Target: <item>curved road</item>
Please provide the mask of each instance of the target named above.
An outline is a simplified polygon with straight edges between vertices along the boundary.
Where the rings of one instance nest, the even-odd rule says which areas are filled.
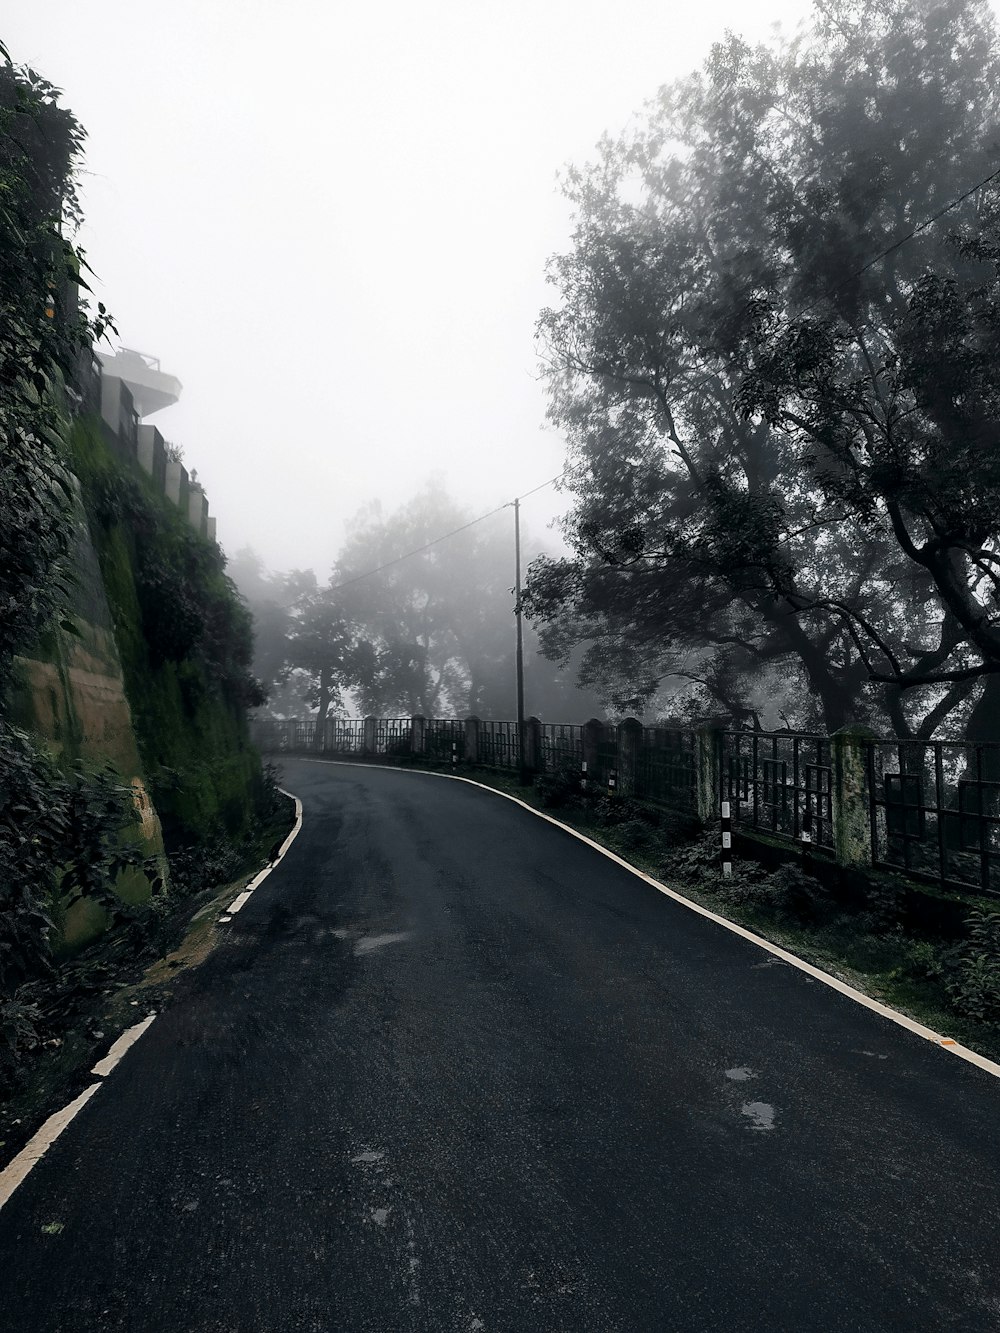
[[[172,1001],[0,1211],[0,1327],[7,1333],[192,1333],[564,1331],[987,1330],[1000,1329],[1000,1080],[921,1039],[665,896],[563,832],[486,790],[420,773],[286,761],[284,783],[304,801],[304,829],[201,967],[178,978]]]

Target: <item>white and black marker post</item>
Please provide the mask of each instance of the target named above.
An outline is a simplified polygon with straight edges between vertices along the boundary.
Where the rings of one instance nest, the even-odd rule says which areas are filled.
[[[457,765],[457,743],[453,740],[451,744],[451,758],[453,767]]]
[[[727,798],[721,799],[721,857],[723,874],[726,878],[732,875],[732,861],[731,804],[729,797],[731,793],[731,779],[727,784]]]

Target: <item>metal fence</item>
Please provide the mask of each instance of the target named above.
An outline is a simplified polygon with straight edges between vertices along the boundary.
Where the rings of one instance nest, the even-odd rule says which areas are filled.
[[[873,865],[904,872],[907,876],[960,891],[972,888],[988,895],[1000,897],[1000,745],[934,741],[925,742],[880,740],[868,747],[869,820]]]
[[[478,762],[485,767],[509,769],[518,769],[519,753],[516,722],[506,721],[482,720],[479,725],[478,748]]]
[[[598,787],[698,815],[706,822],[718,817],[722,800],[730,800],[732,829],[764,835],[846,865],[865,864],[949,889],[1000,897],[1000,743],[980,744],[952,741],[921,741],[704,728],[698,731],[644,727],[632,720],[616,725],[592,721],[584,725],[543,723],[530,719],[524,737],[526,764],[531,771],[571,771],[586,777],[590,791]],[[516,722],[468,719],[329,719],[318,736],[314,721],[255,722],[253,736],[260,748],[274,752],[340,753],[456,764],[472,762],[487,769],[518,770],[520,755]]]
[[[340,754],[359,755],[364,752],[364,742],[363,721],[359,719],[338,719],[326,720],[320,746],[324,752]]]
[[[777,735],[754,732],[723,731],[723,751],[733,827],[743,825],[766,832],[772,836],[800,843],[805,832],[813,846],[834,849],[832,802],[832,767],[829,738],[802,733]]]
[[[455,763],[463,761],[465,756],[465,725],[462,719],[429,719],[426,724],[424,751],[427,758],[432,761]]]
[[[636,789],[646,798],[671,807],[692,812],[697,810],[696,738],[695,733],[663,728],[643,728],[636,763]]]
[[[579,725],[543,723],[540,728],[541,767],[546,771],[554,771],[566,768],[581,769],[583,761],[583,727]]]
[[[399,718],[375,719],[374,752],[379,755],[404,757],[412,752],[411,723],[410,717]],[[360,731],[355,733],[359,738],[359,749],[364,750],[364,720],[352,720],[352,726],[359,727]]]

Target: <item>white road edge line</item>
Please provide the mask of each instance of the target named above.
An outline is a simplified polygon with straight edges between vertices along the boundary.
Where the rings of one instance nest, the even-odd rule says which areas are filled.
[[[37,1162],[90,1098],[102,1086],[102,1082],[95,1082],[70,1104],[50,1116],[21,1152],[0,1172],[0,1209],[6,1204],[15,1190]],[[91,1073],[102,1078],[116,1066],[124,1054],[152,1024],[156,1014],[152,1012],[148,1017],[123,1033],[110,1048],[108,1055],[94,1066]],[[277,789],[295,802],[295,821],[291,831],[282,844],[274,861],[257,875],[240,897],[245,900],[280,861],[302,827],[302,805],[299,799],[283,788]]]
[[[107,1055],[92,1068],[91,1072],[93,1076],[104,1077],[113,1070],[129,1047],[143,1034],[156,1018],[155,1010],[139,1023],[128,1029],[113,1043]]]
[[[16,1157],[0,1173],[0,1209],[6,1204],[20,1183],[89,1099],[103,1085],[99,1082],[91,1085],[71,1103],[51,1116]]]
[[[277,789],[295,802],[295,821],[292,829],[280,847],[275,860],[258,873],[254,878],[226,910],[230,914],[234,914],[240,911],[253,892],[280,862],[292,842],[302,827],[302,802],[293,794],[282,788]]]
[[[995,1077],[1000,1077],[1000,1065],[879,1002],[767,940],[692,901],[630,864],[614,853],[573,828],[538,810],[516,797],[460,775],[427,770],[391,768],[385,765],[367,764],[289,755],[289,759],[343,767],[378,768],[385,771],[423,775],[464,782],[509,800],[581,841],[657,890],[693,911],[739,935],[858,1003],[939,1046],[942,1050],[968,1061]]]

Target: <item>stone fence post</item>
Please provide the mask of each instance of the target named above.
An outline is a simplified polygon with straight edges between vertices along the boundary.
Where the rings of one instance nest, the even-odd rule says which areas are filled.
[[[836,859],[841,866],[870,866],[872,862],[872,847],[867,770],[868,743],[878,739],[876,732],[861,724],[848,724],[830,736],[832,774],[831,795],[833,834]]]
[[[582,731],[582,742],[583,762],[585,766],[587,779],[591,782],[596,781],[599,768],[599,747],[603,737],[604,723],[597,719],[591,719],[584,724]]]
[[[522,739],[524,762],[524,766],[528,774],[534,774],[541,770],[542,753],[541,748],[541,722],[536,716],[525,719]]]
[[[696,736],[697,811],[702,824],[710,824],[721,817],[721,784],[723,756],[723,727],[721,719],[715,719],[697,729]]]
[[[374,755],[376,751],[376,729],[377,719],[373,716],[368,716],[363,719],[363,753],[367,755]]]
[[[617,727],[618,780],[617,791],[624,795],[633,795],[636,789],[639,750],[642,733],[642,725],[636,718],[625,718]]]
[[[411,751],[414,756],[424,756],[426,752],[426,719],[424,715],[412,715],[411,720]]]
[[[465,719],[464,752],[464,762],[474,765],[478,762],[480,720],[474,715]]]

